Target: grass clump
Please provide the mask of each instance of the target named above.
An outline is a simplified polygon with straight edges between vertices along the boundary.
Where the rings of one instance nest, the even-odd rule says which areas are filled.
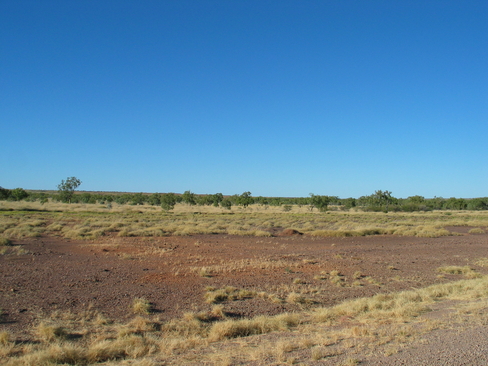
[[[1,331],[0,334],[0,345],[4,346],[8,344],[10,341],[10,334],[6,331]]]
[[[486,232],[483,229],[479,228],[473,228],[468,231],[469,234],[483,234]]]
[[[149,315],[152,311],[152,304],[147,300],[143,298],[135,298],[131,304],[131,308],[134,314]]]
[[[437,267],[437,272],[448,274],[460,275],[464,275],[467,278],[476,278],[481,277],[481,274],[480,274],[470,267],[468,266],[443,266],[438,268]]]
[[[329,281],[339,287],[341,287],[345,286],[345,282],[344,277],[339,271],[335,270],[334,270],[330,272],[329,277]]]
[[[300,294],[295,292],[290,292],[286,298],[286,302],[290,304],[305,304],[308,302],[307,298]]]
[[[210,329],[208,337],[209,341],[219,341],[225,339],[234,338],[267,333],[274,331],[283,331],[295,326],[299,323],[299,315],[286,313],[271,317],[262,316],[251,319],[229,320],[215,323]]]
[[[10,246],[12,243],[10,239],[9,241],[9,239],[2,236],[0,236],[0,246]]]
[[[227,287],[221,289],[217,289],[209,288],[205,296],[205,301],[208,303],[220,303],[226,301],[233,301],[246,299],[251,298],[258,296],[258,294],[256,291],[243,289],[240,290],[234,287],[230,286],[225,286]]]
[[[67,333],[64,327],[56,325],[52,325],[45,322],[40,322],[35,330],[38,337],[42,340],[46,342],[52,342],[57,340],[66,339]]]

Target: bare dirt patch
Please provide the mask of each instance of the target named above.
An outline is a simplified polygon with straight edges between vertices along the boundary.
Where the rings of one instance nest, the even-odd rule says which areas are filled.
[[[68,240],[58,237],[43,237],[14,240],[13,244],[21,247],[26,254],[5,254],[0,256],[0,291],[1,327],[20,339],[27,337],[36,319],[57,310],[81,311],[91,305],[112,319],[123,322],[135,316],[129,309],[134,298],[142,298],[149,301],[162,320],[180,317],[185,311],[209,311],[215,303],[221,303],[228,315],[237,318],[297,311],[308,307],[333,305],[348,299],[414,288],[461,279],[460,275],[440,274],[435,270],[442,265],[468,266],[485,275],[488,269],[480,265],[480,258],[488,257],[487,234],[469,235],[426,238],[383,236],[344,238],[318,238],[302,235],[271,237],[253,237],[222,235],[177,236],[142,238],[106,236],[93,241]],[[241,290],[248,290],[241,295],[210,302],[204,294],[231,286],[235,295]],[[297,295],[293,301],[290,297],[292,293]]]

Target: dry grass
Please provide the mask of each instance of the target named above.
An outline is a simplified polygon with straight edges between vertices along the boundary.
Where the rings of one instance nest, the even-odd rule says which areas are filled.
[[[488,306],[488,277],[483,277],[390,294],[383,294],[368,298],[350,300],[332,307],[275,316],[261,316],[250,319],[227,320],[223,305],[215,305],[210,312],[187,313],[181,318],[163,322],[152,316],[138,316],[125,324],[112,324],[94,310],[78,313],[60,312],[40,321],[33,333],[33,343],[15,343],[7,332],[0,332],[0,356],[6,361],[0,361],[4,365],[43,365],[60,364],[85,365],[97,363],[116,364],[123,362],[133,365],[176,364],[187,364],[193,356],[196,363],[224,364],[243,363],[265,359],[267,363],[307,363],[324,359],[335,359],[334,364],[351,365],[360,360],[354,353],[371,349],[387,354],[395,353],[419,334],[440,327],[443,323],[416,321],[418,317],[429,310],[432,303],[444,300],[461,300],[457,316],[448,319],[465,323],[468,319],[488,321],[485,310]],[[231,295],[240,292],[234,288],[229,288],[224,291]],[[342,319],[349,319],[351,326],[340,326]],[[237,338],[242,340],[231,342],[226,341]]]
[[[244,337],[252,335],[268,333],[273,331],[286,330],[293,326],[296,326],[299,322],[299,316],[296,314],[283,314],[272,317],[261,316],[252,319],[234,320],[228,320],[221,322],[215,323],[210,330],[208,335],[208,339],[213,342],[231,338]]]
[[[66,237],[89,240],[113,233],[120,236],[137,236],[160,237],[170,235],[212,234],[246,235],[266,238],[271,236],[270,229],[281,228],[292,228],[308,235],[340,237],[390,234],[406,236],[433,237],[452,235],[445,227],[452,226],[468,226],[475,227],[469,232],[480,234],[484,231],[481,227],[488,227],[488,212],[466,211],[445,213],[441,211],[421,213],[398,213],[348,212],[335,211],[326,213],[310,212],[306,209],[294,207],[288,213],[271,207],[267,209],[256,204],[245,209],[234,206],[230,212],[219,208],[203,206],[193,207],[186,205],[176,205],[174,212],[165,213],[158,207],[144,205],[138,206],[114,204],[111,209],[95,204],[76,204],[48,203],[44,205],[34,202],[10,202],[0,201],[0,235],[7,239],[34,237],[45,234],[61,234]]]
[[[231,364],[263,356],[271,363],[301,363],[332,357],[341,357],[340,362],[352,364],[356,358],[342,357],[347,349],[386,346],[385,353],[393,354],[403,342],[411,338],[415,331],[404,326],[427,311],[432,303],[447,299],[472,301],[488,297],[488,280],[470,267],[445,266],[437,270],[441,273],[462,275],[472,279],[427,288],[348,301],[333,307],[305,310],[317,290],[305,283],[313,282],[298,278],[278,289],[268,289],[264,292],[229,287],[208,290],[205,296],[207,303],[215,304],[210,311],[187,313],[180,318],[161,323],[151,312],[151,304],[145,299],[135,299],[131,310],[139,315],[125,325],[113,324],[94,312],[80,314],[62,313],[51,319],[42,319],[32,333],[32,343],[16,343],[7,332],[0,332],[0,358],[5,366],[67,364],[83,365],[94,363],[114,364],[126,361],[130,364],[144,366],[153,364],[153,355],[158,357],[156,363],[186,364],[192,351],[210,363]],[[147,206],[121,206],[114,204],[112,209],[96,205],[49,204],[36,208],[48,211],[0,211],[0,250],[5,254],[23,254],[23,247],[8,244],[20,238],[54,234],[77,239],[91,240],[105,235],[144,236],[149,240],[162,241],[161,236],[218,233],[230,235],[254,235],[265,241],[271,229],[292,227],[309,235],[346,236],[392,234],[396,235],[433,236],[450,235],[444,227],[455,226],[488,227],[488,212],[458,212],[448,216],[441,212],[421,213],[377,213],[335,212],[324,214],[293,206],[289,212],[252,206],[246,209],[234,208],[230,212],[217,208],[176,206],[174,213],[164,213],[158,208]],[[233,320],[226,317],[223,302],[257,297],[278,303],[289,302],[299,313],[268,317]],[[250,271],[254,269],[289,270],[312,263],[286,259],[259,258],[195,267],[191,270],[201,276]],[[347,286],[346,278],[336,270],[315,276],[315,280],[327,280],[337,286]],[[171,249],[160,243],[150,242],[139,255],[166,255]],[[352,277],[354,286],[366,283],[381,286],[380,282],[356,272]],[[485,304],[464,308],[461,315],[480,317]],[[8,206],[17,209],[36,209],[35,203],[0,203],[0,210]],[[263,337],[273,331],[274,339],[259,338],[259,346],[245,346],[259,334]],[[342,319],[349,319],[357,325],[351,329],[338,331]],[[487,267],[488,259],[482,257],[474,264]],[[225,340],[240,338],[238,346]],[[213,342],[207,354],[199,351],[207,346]],[[198,210],[198,216],[188,210]],[[435,325],[424,323],[424,327]]]
[[[475,261],[475,264],[481,267],[488,267],[488,258],[484,257],[486,258],[479,258],[479,259]]]
[[[66,338],[67,334],[65,330],[62,326],[56,325],[49,325],[44,322],[40,322],[36,328],[36,333],[38,337],[44,341],[49,342]]]
[[[7,345],[10,341],[10,334],[6,331],[0,331],[0,345],[4,345],[3,346]]]
[[[335,285],[339,287],[341,287],[345,286],[345,279],[343,275],[338,271],[336,270],[334,270],[330,272],[329,277],[329,281]]]
[[[146,315],[151,313],[152,307],[151,303],[147,300],[143,298],[135,298],[132,303],[131,306],[132,312],[136,314],[141,314]]]
[[[220,264],[212,265],[208,265],[201,267],[191,267],[190,270],[195,273],[203,277],[211,277],[220,274],[242,272],[252,271],[254,269],[265,269],[270,270],[283,269],[285,270],[301,266],[301,263],[295,261],[283,260],[278,260],[271,258],[261,258],[259,259],[247,259],[228,261],[224,261]]]
[[[258,294],[256,291],[243,289],[240,290],[234,287],[230,286],[225,286],[227,287],[221,289],[217,289],[209,288],[205,295],[205,301],[208,303],[220,303],[226,301],[233,301],[246,299],[251,298],[258,296]]]
[[[448,274],[463,275],[467,278],[476,278],[481,277],[481,274],[475,271],[475,270],[468,266],[445,266],[437,268],[437,272]]]
[[[483,229],[479,228],[473,228],[468,231],[468,233],[473,234],[483,234],[486,232]]]

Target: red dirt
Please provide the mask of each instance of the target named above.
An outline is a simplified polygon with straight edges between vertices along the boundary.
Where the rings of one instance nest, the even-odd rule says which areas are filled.
[[[436,283],[451,281],[462,277],[451,275],[439,278],[435,268],[445,265],[469,265],[484,274],[487,270],[474,264],[478,258],[488,257],[488,234],[476,235],[463,234],[459,236],[436,238],[424,238],[385,236],[376,236],[353,238],[315,238],[304,235],[295,235],[266,238],[218,235],[162,237],[158,238],[130,238],[106,237],[93,241],[77,241],[53,237],[44,237],[19,240],[13,243],[27,249],[28,255],[0,255],[0,291],[1,327],[20,338],[26,337],[37,318],[57,310],[81,311],[91,304],[112,319],[123,321],[134,316],[128,308],[135,297],[148,299],[163,320],[179,316],[186,311],[208,310],[212,306],[203,301],[207,286],[218,288],[229,285],[235,287],[271,293],[296,291],[318,288],[320,293],[307,295],[316,302],[313,306],[325,306],[335,304],[345,299],[373,295],[377,293],[422,287]],[[246,317],[262,314],[275,314],[299,309],[298,305],[254,299],[224,302],[226,312],[237,317]],[[265,260],[264,265],[202,277],[196,269],[205,266],[233,264],[237,260]],[[343,274],[348,286],[338,287],[330,282],[313,278],[322,272],[336,270]],[[361,271],[360,286],[351,286],[354,273]],[[370,276],[377,282],[369,283],[366,276]],[[297,277],[301,280],[301,284],[292,284]]]

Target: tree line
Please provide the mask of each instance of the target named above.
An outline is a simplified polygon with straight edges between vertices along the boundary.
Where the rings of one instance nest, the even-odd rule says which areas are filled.
[[[256,204],[266,207],[271,206],[281,206],[285,208],[292,205],[305,206],[311,211],[316,210],[323,212],[330,210],[348,210],[355,207],[364,211],[387,212],[407,212],[441,210],[488,210],[488,197],[484,197],[468,199],[451,197],[446,199],[441,197],[427,198],[418,195],[405,198],[395,198],[390,191],[379,190],[370,195],[357,198],[340,198],[336,196],[315,195],[311,193],[308,197],[274,197],[252,196],[251,192],[226,196],[221,193],[209,194],[196,194],[190,191],[186,191],[182,194],[172,193],[105,193],[75,192],[81,181],[67,179],[58,186],[58,191],[49,191],[43,192],[27,191],[22,188],[8,189],[0,187],[0,201],[25,201],[45,203],[49,200],[57,202],[112,205],[110,204],[148,205],[161,206],[164,210],[171,211],[178,202],[192,206],[212,206],[230,209],[234,206],[245,207]]]

